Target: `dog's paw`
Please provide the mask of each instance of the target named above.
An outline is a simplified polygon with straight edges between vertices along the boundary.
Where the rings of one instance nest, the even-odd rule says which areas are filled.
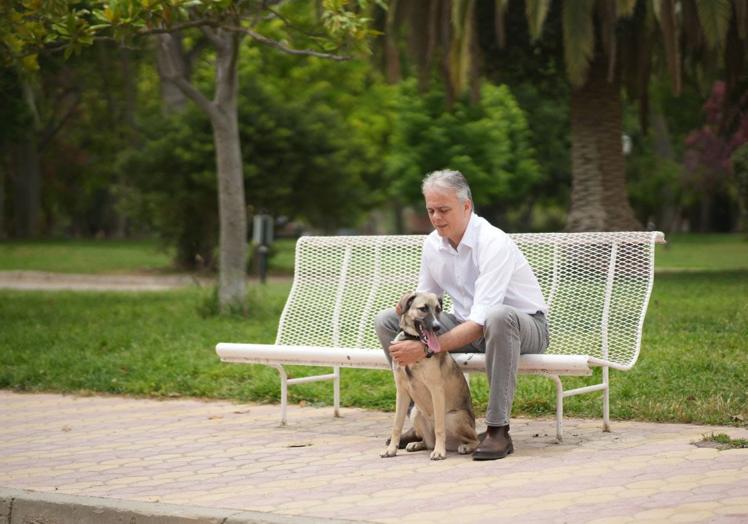
[[[398,450],[397,447],[388,446],[381,454],[380,452],[380,457],[385,458],[392,457],[396,456]]]
[[[433,460],[442,460],[446,459],[446,451],[442,450],[439,450],[435,449],[430,455],[430,459]]]
[[[418,442],[411,442],[407,444],[406,449],[409,452],[414,452],[421,451],[427,448],[425,442],[421,441],[416,441]]]
[[[465,455],[473,453],[477,446],[477,444],[473,445],[469,444],[462,444],[458,446],[457,450],[458,454]]]

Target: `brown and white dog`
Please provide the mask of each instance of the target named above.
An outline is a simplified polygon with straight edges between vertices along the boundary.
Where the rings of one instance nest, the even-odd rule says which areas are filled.
[[[389,445],[381,454],[382,458],[396,456],[404,422],[411,400],[415,403],[411,415],[416,434],[423,440],[407,444],[407,451],[433,450],[430,457],[433,461],[445,459],[447,450],[465,454],[472,453],[479,444],[475,428],[475,421],[469,387],[461,370],[449,353],[441,351],[436,333],[440,328],[437,318],[442,309],[441,299],[431,293],[414,293],[403,296],[399,304],[401,331],[394,340],[415,339],[421,340],[427,346],[427,353],[434,353],[411,365],[401,366],[393,361],[393,370],[397,391],[396,412]]]

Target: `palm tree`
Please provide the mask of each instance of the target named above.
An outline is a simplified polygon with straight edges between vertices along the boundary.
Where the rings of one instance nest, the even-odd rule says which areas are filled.
[[[648,85],[652,75],[668,74],[675,94],[680,92],[684,68],[702,78],[714,76],[724,67],[729,90],[737,87],[748,44],[748,2],[743,0],[587,0],[493,0],[488,7],[494,11],[493,30],[500,46],[510,47],[536,42],[547,36],[543,33],[559,34],[567,78],[571,86],[570,101],[572,177],[571,207],[567,218],[567,231],[625,230],[641,228],[626,197],[625,164],[622,145],[622,94],[639,101],[642,124],[645,128],[648,112]],[[435,53],[442,55],[442,72],[452,97],[467,90],[476,97],[478,63],[492,57],[482,57],[478,43],[478,31],[486,27],[477,18],[476,0],[399,0],[388,12],[388,20],[409,20],[410,40],[422,43],[410,46],[418,65],[430,67]],[[531,42],[514,42],[508,36],[513,27],[507,27],[506,18],[510,12],[523,7]],[[486,7],[487,1],[478,6]]]

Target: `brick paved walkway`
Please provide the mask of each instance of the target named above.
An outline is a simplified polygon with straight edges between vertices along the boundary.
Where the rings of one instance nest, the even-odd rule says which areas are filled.
[[[382,460],[379,456],[392,414],[344,408],[342,419],[332,419],[330,408],[290,408],[288,427],[278,428],[278,407],[184,400],[157,401],[114,397],[79,397],[48,394],[18,394],[0,390],[0,486],[51,493],[264,512],[270,515],[344,519],[374,522],[494,523],[502,519],[514,522],[626,522],[635,520],[682,522],[748,522],[748,449],[722,451],[692,445],[706,433],[726,432],[735,438],[748,438],[748,429],[613,421],[613,433],[601,433],[598,421],[567,419],[565,443],[555,444],[553,420],[547,419],[516,419],[512,427],[516,454],[498,462],[475,462],[451,452],[446,461],[431,462],[423,451]]]

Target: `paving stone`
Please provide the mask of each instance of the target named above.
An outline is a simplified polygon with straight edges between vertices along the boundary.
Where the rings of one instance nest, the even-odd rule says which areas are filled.
[[[748,522],[748,453],[744,450],[720,450],[692,446],[706,433],[726,433],[735,438],[748,438],[748,429],[613,421],[613,433],[601,433],[599,421],[565,419],[566,441],[555,443],[553,419],[518,419],[511,421],[516,453],[497,462],[476,462],[452,452],[445,461],[429,461],[427,452],[401,453],[386,461],[379,457],[393,414],[354,409],[342,409],[343,418],[332,418],[331,408],[289,407],[289,426],[278,426],[279,407],[185,400],[162,401],[113,397],[82,397],[42,394],[0,393],[0,486],[41,492],[105,497],[121,501],[197,506],[213,510],[253,511],[272,519],[337,519],[372,522],[495,522],[500,519],[527,522],[629,522],[631,518],[680,522]],[[0,497],[0,524],[7,504]]]

